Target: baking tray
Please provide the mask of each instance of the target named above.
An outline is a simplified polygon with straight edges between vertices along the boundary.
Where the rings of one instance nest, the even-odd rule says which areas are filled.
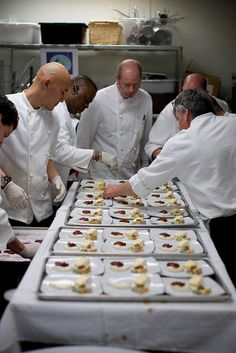
[[[48,277],[45,273],[46,264],[52,257],[46,259],[42,270],[41,279],[38,288],[38,298],[43,300],[62,301],[93,301],[116,302],[198,302],[219,302],[230,301],[231,297],[231,294],[218,272],[208,258],[203,259],[210,265],[214,272],[214,275],[202,277],[206,283],[214,283],[212,290],[212,294],[205,294],[201,295],[178,292],[174,295],[169,291],[167,282],[172,280],[170,277],[162,275],[158,272],[150,275],[151,281],[155,278],[157,290],[154,295],[150,295],[149,293],[132,295],[132,290],[127,294],[120,295],[115,291],[106,293],[107,289],[106,284],[104,287],[104,282],[108,279],[114,283],[118,281],[126,281],[133,277],[127,275],[115,276],[111,276],[106,273],[96,276],[96,281],[101,287],[100,291],[95,290],[96,296],[92,293],[84,294],[75,293],[71,287],[64,290],[52,288],[50,286],[51,281],[59,281],[59,283],[66,280],[73,283],[74,279],[80,278],[77,276],[69,275],[66,277],[62,275]],[[187,281],[187,278],[178,277],[174,277],[174,281]],[[103,257],[100,260],[104,261],[108,259]],[[160,262],[154,255],[153,258]],[[124,259],[126,258],[121,256],[120,259]],[[123,287],[121,292],[124,293]]]

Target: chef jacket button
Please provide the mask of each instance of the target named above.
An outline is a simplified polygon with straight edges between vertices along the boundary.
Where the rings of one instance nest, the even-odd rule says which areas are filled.
[[[31,179],[33,176],[33,174],[31,172],[30,175]]]

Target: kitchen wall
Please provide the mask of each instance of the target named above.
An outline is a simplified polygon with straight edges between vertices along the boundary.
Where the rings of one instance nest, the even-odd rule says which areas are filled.
[[[236,29],[235,21],[234,0],[221,1],[207,0],[129,0],[66,0],[41,0],[37,2],[29,0],[0,0],[0,20],[6,20],[11,17],[21,21],[30,22],[83,22],[87,23],[91,20],[98,19],[119,19],[119,14],[111,8],[113,7],[127,14],[136,5],[139,9],[139,15],[147,17],[153,15],[155,11],[161,10],[165,8],[169,10],[171,15],[176,13],[184,19],[176,24],[173,40],[173,45],[179,46],[183,46],[184,61],[183,62],[183,71],[188,68],[192,71],[201,72],[220,77],[222,81],[219,96],[229,101],[231,96],[232,78],[232,73],[236,73],[236,42],[235,37]],[[89,66],[86,73],[89,74]],[[27,55],[32,54],[28,52]]]

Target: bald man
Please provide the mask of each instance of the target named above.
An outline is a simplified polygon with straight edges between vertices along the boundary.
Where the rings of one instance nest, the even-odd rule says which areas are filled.
[[[54,162],[55,150],[59,129],[59,122],[57,118],[52,115],[52,111],[57,104],[63,101],[66,93],[71,85],[71,78],[66,68],[59,63],[53,62],[44,65],[39,69],[31,86],[22,92],[8,95],[8,99],[14,103],[17,109],[19,116],[19,122],[17,130],[5,141],[1,149],[0,160],[0,164],[5,174],[11,177],[15,184],[24,190],[25,194],[26,207],[17,209],[14,205],[16,188],[11,188],[7,194],[3,195],[3,208],[7,210],[11,224],[16,225],[26,224],[31,225],[47,226],[51,221],[50,217],[53,213],[52,192],[54,202],[58,203],[62,201],[66,193],[66,189],[55,167]]]
[[[142,76],[142,69],[139,61],[128,59],[120,63],[117,70],[114,84],[98,91],[95,98],[86,111],[82,113],[78,130],[78,143],[80,148],[90,148],[107,152],[117,157],[118,164],[116,169],[112,169],[100,162],[91,162],[89,169],[91,178],[122,179],[126,179],[136,172],[140,166],[148,165],[148,157],[144,151],[144,147],[148,139],[149,132],[152,124],[152,100],[150,95],[140,87]]]
[[[179,131],[177,121],[174,115],[173,110],[172,101],[166,105],[166,106],[160,113],[157,119],[152,127],[149,135],[149,139],[145,147],[145,150],[150,159],[150,160],[154,160],[159,153],[160,153],[163,146],[166,141],[173,136]],[[182,91],[190,89],[201,89],[205,91],[207,90],[207,82],[206,78],[202,75],[197,73],[187,75],[185,79],[182,86]],[[227,103],[215,97],[213,98],[217,101],[214,105],[216,110],[215,111],[216,114],[222,115],[223,110],[223,114],[229,110]]]

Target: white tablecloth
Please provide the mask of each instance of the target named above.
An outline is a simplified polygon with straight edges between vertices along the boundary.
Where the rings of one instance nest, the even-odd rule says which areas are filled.
[[[200,234],[203,238],[209,254],[216,268],[224,278],[232,296],[232,301],[214,303],[210,302],[202,303],[169,303],[105,302],[81,302],[45,301],[37,299],[37,292],[45,259],[49,254],[49,250],[56,231],[64,223],[67,209],[71,202],[71,198],[74,194],[75,185],[73,185],[63,205],[58,211],[56,217],[49,230],[41,246],[7,308],[2,318],[0,326],[0,353],[11,353],[20,352],[19,341],[41,342],[55,344],[104,345],[125,347],[136,349],[196,353],[236,353],[236,294],[224,266],[217,253],[209,236],[202,223]]]

